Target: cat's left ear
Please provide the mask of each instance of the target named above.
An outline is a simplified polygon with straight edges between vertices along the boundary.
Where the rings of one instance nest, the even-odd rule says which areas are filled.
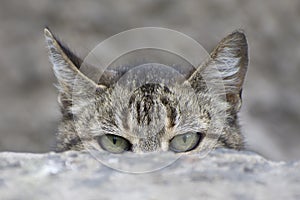
[[[230,104],[234,111],[239,111],[241,104],[241,98],[242,88],[246,73],[248,64],[248,47],[246,37],[244,33],[240,31],[237,31],[232,33],[223,39],[217,46],[210,55],[209,59],[200,66],[197,69],[188,79],[189,84],[193,87],[195,91],[202,91],[207,89],[207,84],[213,83],[216,81],[221,80],[222,85],[224,85],[227,100]]]
[[[99,86],[95,82],[90,79],[79,70],[82,60],[78,57],[59,41],[49,29],[45,27],[44,34],[49,52],[49,56],[50,60],[53,65],[54,72],[59,84],[62,93],[71,93],[70,89],[71,90],[74,85],[76,80],[85,88],[95,88]]]
[[[82,63],[82,60],[79,58],[58,40],[48,28],[44,28],[44,33],[48,49],[49,49],[49,57],[52,64],[54,72],[58,82],[57,87],[59,91],[58,100],[64,114],[69,114],[71,106],[77,104],[73,101],[80,99],[87,99],[94,96],[96,93],[100,93],[105,90],[106,86],[97,84],[92,80],[86,76],[83,72],[79,70]]]

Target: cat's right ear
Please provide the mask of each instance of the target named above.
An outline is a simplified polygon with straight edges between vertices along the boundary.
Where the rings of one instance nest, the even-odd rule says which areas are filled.
[[[58,82],[57,86],[60,94],[60,100],[61,106],[66,107],[72,104],[72,98],[76,97],[77,98],[79,97],[84,98],[91,95],[96,91],[101,90],[107,88],[103,85],[99,85],[97,84],[82,73],[79,69],[82,61],[59,41],[48,28],[44,28],[44,34],[49,52],[49,58],[53,66],[53,69]]]
[[[241,103],[241,98],[242,88],[246,73],[248,64],[248,47],[246,38],[245,34],[241,31],[235,31],[227,36],[222,40],[220,42],[210,55],[210,56],[205,62],[201,64],[198,68],[189,78],[187,82],[194,88],[196,92],[199,91],[208,92],[208,86],[214,86],[212,85],[223,86],[214,88],[220,89],[224,89],[227,101],[230,105],[232,110],[236,112],[240,109]]]

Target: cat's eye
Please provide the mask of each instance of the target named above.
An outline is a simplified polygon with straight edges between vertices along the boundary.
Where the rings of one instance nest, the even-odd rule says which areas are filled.
[[[189,132],[187,133],[178,135],[172,138],[170,141],[169,147],[171,151],[173,151],[177,153],[190,151],[196,148],[201,140],[202,138],[202,134],[197,132]]]
[[[131,148],[131,143],[126,139],[120,136],[115,135],[111,134],[105,134],[107,135],[103,135],[97,138],[97,140],[100,146],[105,150],[112,153],[121,153],[125,151],[129,151]]]

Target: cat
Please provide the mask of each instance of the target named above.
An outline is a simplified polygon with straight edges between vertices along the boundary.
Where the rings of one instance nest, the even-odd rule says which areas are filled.
[[[57,151],[76,150],[84,150],[89,146],[95,146],[100,150],[116,153],[122,153],[128,151],[138,153],[160,151],[172,151],[176,153],[186,153],[199,152],[213,143],[213,148],[224,147],[239,150],[244,149],[244,139],[241,133],[238,116],[242,100],[242,88],[248,65],[248,47],[246,37],[243,31],[238,30],[225,37],[212,52],[209,58],[190,73],[186,80],[181,83],[170,85],[155,83],[147,83],[133,89],[123,87],[115,82],[108,83],[106,79],[112,80],[109,73],[104,74],[103,81],[95,82],[79,69],[83,61],[58,40],[49,29],[45,28],[44,33],[49,51],[49,57],[58,82],[57,86],[59,94],[58,99],[62,115],[62,119],[58,129],[57,138]],[[220,77],[225,90],[212,93],[207,82],[213,85]],[[219,75],[211,69],[218,69]],[[208,77],[207,81],[204,76]]]

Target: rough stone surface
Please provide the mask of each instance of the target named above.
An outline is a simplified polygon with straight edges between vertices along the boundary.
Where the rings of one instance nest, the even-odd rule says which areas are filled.
[[[204,158],[199,158],[199,155],[191,155],[183,156],[171,165],[155,172],[138,174],[126,173],[115,170],[102,164],[87,152],[74,152],[38,154],[4,152],[0,154],[0,199],[99,199],[103,200],[110,199],[181,199],[280,199],[300,199],[300,162],[275,162],[269,161],[258,155],[250,152],[239,152],[220,149],[212,152]],[[165,158],[175,158],[175,154],[167,153],[147,155],[152,158],[143,164],[146,166]],[[132,159],[133,154],[126,154],[121,157],[129,159],[127,165],[139,164],[140,159]],[[108,164],[122,164],[118,158],[108,160]]]

